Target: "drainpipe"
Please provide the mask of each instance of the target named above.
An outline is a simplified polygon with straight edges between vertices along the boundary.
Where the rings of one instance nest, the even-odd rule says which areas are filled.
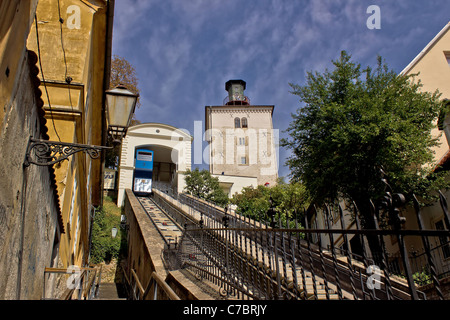
[[[89,247],[87,263],[88,264],[86,264],[89,268],[91,255],[92,239],[92,232],[93,224],[96,214],[98,210],[99,209],[94,206],[92,206],[90,212],[91,212],[90,217],[89,236]]]
[[[112,44],[113,26],[114,16],[115,0],[109,0],[107,3],[107,27],[106,31],[105,52],[104,77],[103,85],[102,104],[102,125],[101,123],[102,131],[102,138],[101,145],[104,146],[106,145],[108,132],[107,128],[106,119],[106,92],[109,88],[110,78],[111,63],[112,51]],[[101,157],[100,180],[99,184],[100,196],[100,201],[99,206],[103,206],[103,193],[105,161],[106,156],[105,151],[102,151]]]

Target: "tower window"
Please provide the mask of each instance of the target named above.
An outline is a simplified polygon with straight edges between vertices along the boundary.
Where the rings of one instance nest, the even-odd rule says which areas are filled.
[[[444,259],[450,258],[450,248],[449,241],[448,237],[442,236],[440,236],[439,239],[441,246],[441,248]],[[445,230],[444,224],[444,220],[440,220],[435,223],[436,230]]]
[[[246,157],[241,157],[241,163],[242,165],[246,165],[247,164],[247,160]]]
[[[248,128],[247,118],[242,118],[241,123],[242,121],[242,128]]]
[[[444,51],[444,54],[448,64],[450,65],[450,52],[446,51]]]
[[[235,128],[241,128],[240,118],[235,118],[234,122],[235,120]]]

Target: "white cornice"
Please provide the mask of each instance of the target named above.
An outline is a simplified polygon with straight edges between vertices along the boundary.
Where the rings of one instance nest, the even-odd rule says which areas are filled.
[[[262,113],[266,112],[273,113],[274,107],[275,106],[212,106],[207,108],[210,108],[210,113],[231,113],[229,112],[235,113],[239,112],[246,113]]]
[[[450,21],[428,44],[408,65],[400,74],[403,75],[407,74],[432,48],[448,30],[450,27]]]

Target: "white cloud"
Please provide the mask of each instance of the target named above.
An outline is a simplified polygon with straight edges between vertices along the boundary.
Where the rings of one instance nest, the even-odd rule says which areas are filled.
[[[153,4],[157,2],[156,0],[147,0],[143,1],[139,0],[135,0],[127,1],[121,0],[115,2],[115,6],[113,40],[113,44],[116,49],[121,47],[121,45],[132,33],[145,26],[144,22],[148,22],[146,18],[148,11]]]
[[[142,121],[161,122],[189,129],[193,120],[202,120],[204,116],[204,105],[220,105],[226,94],[224,84],[227,80],[238,77],[247,81],[247,94],[254,104],[275,104],[275,127],[285,130],[290,121],[290,113],[295,111],[299,104],[297,97],[290,94],[289,82],[304,84],[306,71],[322,71],[331,65],[331,61],[338,58],[341,50],[346,50],[364,66],[375,63],[376,54],[381,54],[391,67],[403,68],[431,39],[448,21],[447,13],[450,3],[446,0],[437,0],[426,2],[414,2],[409,0],[377,1],[381,8],[382,30],[368,30],[366,26],[368,5],[375,4],[372,0],[254,0],[116,0],[113,52],[127,58],[135,67],[139,77],[142,96],[142,108],[137,112]]]
[[[224,0],[178,0],[171,2],[171,7],[173,11],[178,17],[181,21],[185,22],[186,27],[192,32],[196,33],[201,31],[204,24],[210,19],[214,16],[220,14],[227,4]]]

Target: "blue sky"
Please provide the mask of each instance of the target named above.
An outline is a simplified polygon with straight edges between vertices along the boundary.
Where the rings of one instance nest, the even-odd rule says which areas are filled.
[[[450,1],[446,0],[387,0],[383,1],[347,0],[116,0],[113,42],[113,53],[126,58],[136,68],[141,94],[141,108],[135,112],[140,122],[161,122],[185,129],[194,135],[194,121],[204,121],[204,106],[209,105],[221,105],[226,95],[225,82],[231,79],[244,79],[247,83],[246,94],[254,105],[275,105],[274,118],[274,128],[279,129],[282,138],[291,120],[291,114],[301,105],[297,97],[291,94],[289,83],[304,84],[307,71],[325,71],[344,49],[363,66],[375,66],[377,55],[381,55],[393,71],[401,72],[450,20]],[[371,15],[366,9],[371,5],[377,5],[380,9],[381,29],[369,29],[366,24]],[[289,170],[284,165],[288,152],[280,148],[280,176],[288,176]]]

